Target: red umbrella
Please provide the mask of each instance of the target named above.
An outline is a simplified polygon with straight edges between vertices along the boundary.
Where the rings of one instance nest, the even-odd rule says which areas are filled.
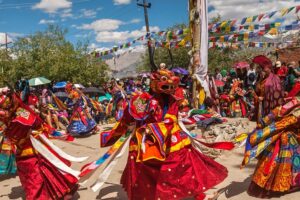
[[[240,68],[240,69],[244,68],[248,68],[250,66],[247,62],[243,61],[239,62],[234,64],[234,68],[236,69]]]
[[[223,81],[219,80],[215,80],[215,85],[218,87],[223,87],[225,84]]]

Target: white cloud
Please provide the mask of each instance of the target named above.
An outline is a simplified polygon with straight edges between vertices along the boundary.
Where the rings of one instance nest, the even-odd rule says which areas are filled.
[[[83,25],[79,27],[79,29],[92,30],[94,30],[96,32],[107,31],[111,31],[116,30],[120,27],[119,26],[123,24],[123,22],[119,20],[111,19],[100,19],[95,21],[90,24],[83,24]]]
[[[81,13],[82,13],[80,17],[87,18],[95,18],[97,14],[98,13],[94,10],[90,9],[81,9]]]
[[[141,19],[135,18],[137,19],[133,19],[128,23],[137,24],[135,23],[140,23],[141,21]]]
[[[41,0],[41,1],[33,6],[32,9],[40,9],[47,13],[56,13],[58,10],[63,9],[71,8],[72,4],[73,3],[68,0]]]
[[[55,20],[51,20],[41,19],[39,22],[39,24],[51,24],[55,23]]]
[[[114,0],[114,4],[117,5],[130,4],[131,2],[131,0]]]
[[[72,9],[70,8],[66,9],[65,9],[59,14],[61,18],[73,18]]]
[[[88,47],[89,50],[92,51],[96,51],[100,52],[105,51],[110,49],[107,47],[101,47],[100,45],[93,43],[91,43]]]
[[[130,36],[130,32],[128,31],[118,32],[102,31],[104,32],[99,32],[96,37],[96,41],[99,42],[125,42]]]
[[[0,45],[2,45],[6,43],[6,37],[5,33],[0,33]],[[13,42],[13,40],[8,34],[7,39],[7,43]]]
[[[102,31],[97,33],[96,37],[96,41],[99,42],[116,42],[121,43],[125,42],[129,39],[137,38],[142,36],[146,34],[146,29],[144,25],[140,30],[126,31]],[[155,26],[154,27],[150,27],[150,31],[153,32],[157,32],[160,30],[159,27]]]

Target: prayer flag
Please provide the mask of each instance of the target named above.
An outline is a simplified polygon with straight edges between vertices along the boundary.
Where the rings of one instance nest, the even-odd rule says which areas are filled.
[[[227,25],[227,22],[225,21],[221,23],[221,27],[223,27]]]
[[[247,32],[245,33],[244,34],[244,41],[248,41],[249,37],[249,33]]]
[[[241,22],[241,24],[244,24],[247,20],[247,18],[243,18]]]
[[[258,21],[262,21],[260,20],[266,15],[264,14],[260,14],[258,17]]]
[[[274,11],[272,12],[267,16],[270,18],[272,18],[277,12],[278,11]]]
[[[230,26],[234,26],[237,21],[236,19],[235,19],[231,21]]]
[[[253,17],[248,17],[246,20],[247,23],[251,23],[253,19]]]
[[[291,12],[295,7],[290,7],[292,8],[289,8],[287,13]]]
[[[224,42],[224,36],[221,36],[220,38],[220,42]]]
[[[252,21],[254,22],[258,17],[258,15],[255,16],[254,15]]]
[[[298,13],[300,9],[300,5],[296,7],[296,13]]]
[[[285,8],[280,11],[281,13],[281,15],[282,17],[287,14],[289,9],[287,8]]]

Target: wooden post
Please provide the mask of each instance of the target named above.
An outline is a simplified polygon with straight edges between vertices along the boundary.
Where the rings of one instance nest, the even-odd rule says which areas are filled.
[[[200,65],[200,44],[201,32],[200,13],[197,11],[200,6],[201,1],[195,0],[189,0],[189,10],[190,20],[189,18],[190,26],[190,30],[192,38],[192,56],[193,60],[192,65],[192,75],[193,79],[192,92],[193,106],[194,108],[198,108],[198,94],[197,87],[198,83],[195,77],[196,70]]]

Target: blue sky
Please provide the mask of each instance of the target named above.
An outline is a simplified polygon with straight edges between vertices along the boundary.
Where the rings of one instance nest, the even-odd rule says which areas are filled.
[[[63,0],[22,0],[22,4],[19,0],[0,0],[0,32],[5,32],[9,33],[10,37],[20,36],[33,33],[36,31],[45,29],[49,23],[57,24],[69,30],[68,39],[74,43],[78,40],[87,39],[97,47],[101,46],[106,47],[126,41],[134,38],[143,35],[144,17],[143,9],[136,6],[136,1],[120,0],[75,0],[71,1]],[[153,31],[162,30],[176,23],[187,22],[187,2],[183,0],[151,0],[152,6],[149,10],[149,17],[150,25]],[[64,1],[66,4],[55,6],[56,1]],[[44,1],[49,3],[37,4]],[[114,35],[114,37],[110,38],[107,37]],[[72,1],[72,5],[67,3]],[[53,2],[52,4],[48,2]]]
[[[49,23],[57,24],[69,30],[67,37],[71,42],[75,43],[79,40],[89,40],[92,48],[103,48],[130,41],[144,34],[144,20],[143,9],[136,6],[136,0],[37,0],[0,0],[0,43],[3,42],[3,32],[9,33],[9,39],[12,40],[18,36],[24,36],[46,28]],[[241,18],[280,9],[291,6],[300,5],[300,0],[280,0],[276,1],[268,0],[209,0],[210,17],[220,14],[225,19]],[[176,23],[188,22],[188,7],[187,0],[149,0],[152,4],[149,14],[150,25],[152,31],[164,30],[168,27]],[[297,19],[296,15],[291,13],[282,20],[287,24]]]

